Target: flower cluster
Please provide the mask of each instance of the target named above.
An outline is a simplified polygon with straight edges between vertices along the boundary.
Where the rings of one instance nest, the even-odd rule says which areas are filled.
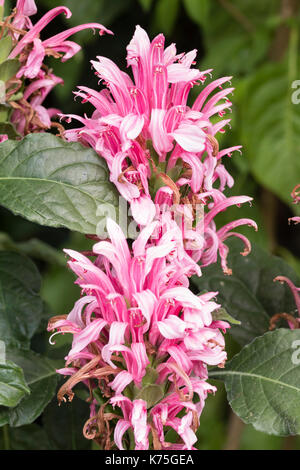
[[[237,220],[217,231],[213,218],[230,205],[239,205],[252,199],[246,196],[226,197],[223,191],[235,183],[222,162],[222,158],[230,155],[235,150],[240,150],[240,146],[220,150],[216,136],[229,124],[230,119],[222,119],[213,124],[212,119],[216,114],[222,117],[232,104],[227,97],[234,88],[221,88],[231,77],[220,78],[212,82],[202,90],[192,106],[188,105],[189,92],[196,85],[202,84],[210,70],[202,72],[192,66],[195,62],[196,50],[183,54],[177,54],[175,43],[165,48],[165,38],[161,33],[151,42],[143,29],[137,25],[135,33],[127,49],[127,66],[131,68],[134,79],[123,72],[108,58],[100,56],[92,64],[99,79],[105,86],[104,90],[96,91],[81,85],[75,95],[96,108],[91,118],[71,115],[62,116],[70,122],[74,117],[84,126],[64,132],[68,141],[78,141],[95,149],[106,161],[110,170],[110,177],[120,193],[130,204],[132,215],[139,226],[147,226],[157,215],[156,203],[161,207],[174,206],[177,212],[184,212],[185,219],[192,221],[182,229],[182,237],[188,253],[204,267],[216,261],[219,252],[224,272],[230,274],[226,261],[228,251],[224,242],[229,236],[236,235],[245,242],[245,255],[250,249],[248,240],[240,234],[232,232],[237,226],[246,224],[257,227],[250,219]],[[195,208],[201,205],[208,209],[204,219],[199,221],[195,216]],[[218,92],[211,94],[219,88]]]
[[[79,45],[67,39],[77,32],[87,28],[98,29],[100,34],[113,33],[98,23],[90,23],[74,27],[44,40],[40,39],[40,34],[43,30],[54,18],[63,13],[70,19],[71,11],[65,7],[57,7],[52,9],[43,16],[33,25],[30,18],[37,13],[37,8],[34,0],[17,0],[17,4],[11,15],[1,21],[1,39],[11,38],[12,47],[8,57],[8,61],[19,60],[19,68],[17,73],[6,82],[6,101],[14,111],[11,117],[11,121],[15,126],[18,133],[24,135],[30,132],[44,131],[53,126],[61,128],[58,123],[51,121],[60,111],[56,109],[46,109],[43,103],[50,91],[58,84],[62,84],[63,80],[53,74],[51,70],[45,65],[44,60],[47,55],[59,58],[64,62],[72,57],[81,49]],[[1,141],[5,140],[7,135],[0,136]],[[0,6],[4,7],[4,0],[2,0]]]
[[[83,125],[79,128],[66,130],[63,136],[70,141],[78,141],[95,149],[101,158],[105,158],[110,171],[110,179],[130,205],[132,215],[140,231],[138,238],[129,246],[120,227],[110,218],[107,223],[108,239],[95,243],[92,253],[94,260],[71,250],[65,250],[70,259],[68,265],[76,275],[82,295],[69,314],[55,317],[50,320],[47,330],[73,334],[72,347],[66,358],[66,366],[58,372],[70,377],[58,392],[59,402],[73,398],[75,385],[82,381],[89,389],[90,417],[84,428],[85,437],[94,439],[107,449],[115,443],[119,449],[127,448],[144,449],[194,449],[199,419],[208,393],[216,390],[208,382],[207,366],[223,367],[226,360],[223,334],[230,325],[218,318],[219,305],[213,300],[218,292],[211,292],[195,295],[189,288],[190,275],[201,275],[201,267],[216,262],[219,253],[224,273],[231,274],[226,262],[228,249],[224,242],[231,235],[239,236],[245,244],[244,256],[250,249],[250,243],[244,236],[233,231],[237,226],[245,224],[257,227],[251,219],[238,219],[217,230],[214,217],[229,206],[251,201],[247,196],[225,197],[224,189],[233,185],[233,180],[222,162],[222,158],[229,155],[240,146],[220,150],[217,136],[230,121],[222,117],[231,104],[227,97],[234,88],[221,88],[231,77],[215,80],[202,90],[191,107],[188,103],[189,92],[194,86],[203,84],[209,71],[201,72],[193,66],[197,51],[178,55],[174,44],[164,48],[165,37],[160,33],[151,43],[144,29],[137,26],[134,36],[127,48],[127,63],[132,69],[133,79],[104,56],[91,63],[105,88],[98,92],[81,85],[75,95],[95,106],[92,116],[61,115],[70,122],[74,117]],[[166,433],[171,427],[178,435],[177,443],[170,443]],[[176,216],[182,214],[190,224],[178,223]],[[203,208],[202,217],[197,217],[197,205]],[[213,119],[218,114],[222,120]]]
[[[129,427],[133,428],[137,449],[149,449],[148,434],[150,430],[160,448],[170,448],[164,437],[164,426],[170,426],[178,432],[184,443],[181,447],[191,449],[197,439],[195,433],[207,393],[216,389],[207,383],[207,365],[217,365],[222,367],[226,359],[223,336],[219,329],[225,331],[229,326],[227,322],[213,320],[212,314],[220,307],[212,300],[217,292],[210,292],[196,297],[186,286],[191,269],[189,263],[184,263],[184,250],[179,245],[178,235],[174,227],[154,240],[150,239],[159,227],[159,222],[153,222],[143,229],[130,250],[122,232],[116,223],[109,219],[107,225],[110,241],[101,241],[93,246],[93,252],[97,257],[94,263],[84,256],[71,250],[65,250],[70,257],[69,266],[77,275],[77,282],[83,295],[69,315],[52,318],[48,328],[73,334],[73,346],[66,359],[68,367],[58,372],[72,377],[63,385],[58,395],[60,401],[65,396],[73,397],[72,388],[80,381],[87,383],[91,392],[92,414],[85,433],[95,437],[95,423],[97,419],[94,408],[93,390],[99,386],[104,396],[110,397],[110,403],[121,407],[124,417],[118,420],[114,435],[115,443],[122,449],[122,436]],[[176,418],[181,410],[188,412],[184,419]],[[194,394],[198,395],[198,402],[194,404],[192,400]]]

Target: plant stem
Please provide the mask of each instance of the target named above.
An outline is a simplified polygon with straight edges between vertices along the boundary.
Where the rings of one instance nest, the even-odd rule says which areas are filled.
[[[3,426],[3,434],[4,446],[4,450],[10,450],[10,443],[9,432],[9,428],[7,424]]]
[[[243,429],[245,425],[241,419],[232,411],[231,412],[228,425],[228,432],[226,442],[224,448],[224,450],[238,450],[239,448]]]

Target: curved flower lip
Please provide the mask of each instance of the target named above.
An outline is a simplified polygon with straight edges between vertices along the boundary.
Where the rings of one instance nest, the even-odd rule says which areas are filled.
[[[207,225],[212,221],[215,216],[215,215],[232,205],[238,205],[246,202],[250,202],[254,199],[252,197],[244,196],[233,196],[224,199],[217,204],[215,204],[213,208],[209,213],[205,215],[205,224]]]
[[[289,287],[294,297],[295,302],[298,312],[299,318],[300,316],[300,286],[299,288],[295,286],[295,284],[288,278],[284,276],[278,276],[274,278],[275,283],[277,281],[283,284],[284,283],[286,283]]]
[[[101,24],[99,23],[88,23],[80,25],[68,29],[49,38],[44,41],[43,42],[44,47],[51,47],[58,44],[62,44],[67,38],[76,33],[82,30],[87,29],[99,29],[101,34],[108,33],[106,34],[114,35],[114,33]]]

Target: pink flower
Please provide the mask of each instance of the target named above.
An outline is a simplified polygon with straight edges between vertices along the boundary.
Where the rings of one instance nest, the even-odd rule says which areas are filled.
[[[89,28],[94,29],[99,29],[101,35],[105,33],[112,34],[112,32],[99,23],[90,23],[71,28],[65,31],[43,41],[39,40],[39,35],[44,28],[57,16],[63,12],[68,19],[72,15],[71,11],[65,7],[58,7],[54,8],[45,14],[34,26],[26,17],[34,14],[36,10],[34,1],[27,2],[21,1],[17,3],[17,14],[15,18],[16,24],[29,27],[29,31],[22,37],[9,56],[10,60],[19,56],[23,65],[17,73],[17,77],[20,78],[23,76],[29,78],[34,78],[39,75],[45,55],[55,55],[58,53],[63,53],[62,62],[72,57],[80,50],[80,46],[73,42],[67,40],[70,36],[81,30]],[[27,53],[28,46],[31,46],[31,52]]]
[[[40,128],[47,129],[51,128],[51,118],[58,114],[59,110],[54,108],[46,109],[42,104],[52,89],[58,84],[63,84],[63,80],[60,78],[52,74],[46,75],[45,73],[43,78],[35,79],[32,83],[27,86],[24,92],[23,97],[26,102],[24,102],[23,108],[15,110],[12,115],[11,120],[15,125],[18,132],[22,135],[25,133],[26,119],[26,115],[34,111],[35,113],[35,118],[31,119],[29,131],[33,131]]]
[[[29,17],[35,15],[37,12],[37,8],[34,0],[17,0],[16,9],[16,13],[13,19],[12,24],[14,27],[20,30],[32,27],[32,23]],[[13,36],[17,39],[19,38],[19,34],[15,32]]]
[[[251,201],[248,197],[225,198],[223,191],[235,183],[221,162],[223,157],[230,156],[233,151],[240,150],[240,145],[220,151],[216,136],[229,122],[228,118],[212,125],[211,118],[217,115],[222,116],[231,105],[227,97],[233,91],[233,87],[222,89],[210,96],[217,89],[222,87],[232,77],[225,77],[212,82],[202,90],[191,108],[187,104],[190,90],[204,81],[209,70],[202,72],[192,67],[196,54],[195,50],[185,54],[177,54],[175,44],[165,48],[165,37],[160,33],[151,43],[144,29],[137,25],[135,33],[127,49],[127,66],[132,68],[133,79],[122,71],[110,59],[100,56],[92,64],[100,80],[107,88],[97,91],[81,86],[75,95],[92,104],[96,109],[90,118],[65,115],[66,120],[77,119],[84,126],[64,132],[69,141],[77,140],[92,147],[106,160],[111,174],[110,178],[120,193],[130,204],[132,216],[139,226],[143,227],[161,216],[153,203],[166,205],[161,195],[168,199],[168,206],[177,205],[176,213],[190,219],[189,229],[182,231],[181,238],[189,255],[204,266],[216,261],[219,253],[224,271],[230,274],[230,269],[226,266],[227,249],[224,241],[231,235],[240,236],[249,251],[250,244],[246,238],[225,229],[217,232],[213,219],[228,206]],[[194,213],[196,207],[201,206],[206,209],[204,232],[202,223],[198,225]],[[256,227],[255,223],[241,219],[240,224],[245,223]],[[165,186],[156,183],[160,178]],[[236,220],[235,227],[240,225]]]
[[[53,123],[51,119],[61,112],[57,109],[46,109],[42,103],[52,88],[59,83],[63,83],[62,79],[55,77],[44,63],[45,56],[50,55],[65,61],[72,57],[80,50],[80,45],[67,39],[77,32],[87,28],[98,29],[101,33],[113,34],[99,23],[90,23],[71,28],[44,40],[40,39],[40,33],[58,14],[63,13],[69,18],[72,12],[66,7],[56,7],[45,14],[37,23],[33,25],[30,17],[38,11],[34,0],[18,0],[15,8],[7,20],[6,25],[8,32],[13,38],[14,47],[10,54],[9,59],[19,58],[20,67],[16,74],[18,90],[23,86],[24,90],[23,96],[17,100],[18,102],[12,113],[12,120],[21,136],[31,132],[43,131],[53,126],[57,127],[61,133],[63,127],[58,123]],[[10,97],[12,90],[8,91]]]
[[[95,262],[71,250],[64,250],[70,257],[69,266],[78,277],[76,282],[80,287],[83,295],[67,317],[54,317],[49,324],[50,332],[55,329],[62,333],[71,333],[73,337],[72,347],[66,359],[66,366],[70,366],[70,374],[65,368],[60,372],[71,377],[59,393],[59,400],[65,394],[72,398],[72,388],[80,379],[91,387],[96,387],[90,380],[106,376],[106,388],[113,397],[110,402],[122,407],[124,419],[118,422],[115,431],[115,443],[122,449],[122,436],[130,426],[133,430],[137,449],[148,449],[148,435],[152,425],[148,418],[148,413],[153,406],[138,397],[144,390],[143,380],[149,372],[149,367],[154,370],[157,378],[152,382],[167,392],[165,403],[169,411],[165,425],[173,427],[182,439],[184,448],[191,449],[195,441],[195,435],[191,428],[191,409],[194,413],[194,421],[201,413],[206,395],[210,387],[202,387],[207,377],[206,365],[218,365],[222,367],[226,359],[223,337],[212,318],[212,312],[220,306],[213,301],[214,292],[196,296],[187,287],[186,276],[194,267],[193,262],[180,268],[174,235],[164,236],[158,239],[154,237],[159,222],[154,222],[144,228],[130,250],[122,231],[112,220],[108,220],[107,228],[110,241],[101,241],[93,246],[93,252],[97,257]],[[200,394],[200,404],[196,406],[192,403],[193,393]],[[187,410],[187,417],[180,420],[176,416],[181,409]],[[133,396],[133,402],[121,395],[125,393]],[[169,272],[182,272],[173,279]],[[223,322],[222,326],[225,330],[229,325]],[[160,445],[164,446],[163,439]]]

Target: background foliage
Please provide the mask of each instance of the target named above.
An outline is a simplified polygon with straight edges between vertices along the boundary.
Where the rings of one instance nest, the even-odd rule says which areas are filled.
[[[254,197],[253,207],[233,208],[218,216],[220,225],[242,216],[256,219],[260,230],[256,235],[246,228],[242,230],[256,246],[248,259],[239,256],[240,246],[232,242],[229,264],[233,269],[233,276],[225,278],[217,265],[203,270],[203,278],[194,280],[195,292],[206,289],[219,291],[221,302],[230,314],[242,322],[242,326],[235,325],[226,339],[230,358],[254,338],[268,331],[270,317],[275,313],[294,310],[293,300],[287,288],[271,281],[277,275],[287,275],[300,286],[300,249],[299,226],[288,226],[287,219],[295,214],[297,208],[291,204],[290,191],[300,180],[300,105],[292,103],[293,81],[299,78],[299,34],[300,12],[297,0],[136,0],[87,0],[80,2],[73,0],[37,0],[40,14],[64,2],[74,13],[68,22],[70,26],[97,20],[114,31],[115,37],[92,35],[90,31],[80,32],[77,39],[83,47],[83,51],[64,65],[56,61],[54,72],[64,78],[65,84],[56,88],[47,104],[58,106],[66,113],[89,113],[89,107],[73,100],[72,91],[80,84],[97,88],[97,81],[88,62],[97,55],[107,55],[125,69],[125,46],[130,40],[136,24],[143,26],[151,36],[163,31],[168,43],[175,42],[179,52],[198,48],[198,66],[202,69],[213,68],[213,79],[222,75],[233,76],[232,83],[235,88],[231,131],[224,134],[222,146],[243,145],[243,156],[236,155],[226,163],[236,181],[229,195],[246,194]],[[29,216],[31,222],[0,207],[0,338],[6,337],[8,362],[0,370],[0,449],[86,449],[92,445],[82,437],[81,429],[87,414],[83,390],[71,404],[58,408],[54,393],[58,380],[54,368],[61,367],[69,337],[59,338],[54,346],[50,346],[45,329],[49,316],[68,313],[78,295],[72,274],[67,270],[61,248],[68,247],[79,250],[89,250],[90,242],[78,232],[87,230],[86,226],[72,233],[66,228],[57,229],[36,225],[42,220]],[[219,380],[217,396],[208,398],[198,433],[200,449],[300,449],[300,437],[280,437],[261,432],[266,431],[255,419],[260,412],[246,400],[241,405],[238,380],[232,384],[230,402],[235,411],[244,407],[244,424],[233,414],[227,402],[225,388]],[[246,385],[254,396],[263,381],[276,380],[286,388],[287,414],[295,417],[295,432],[299,433],[299,404],[294,405],[292,377],[288,377],[283,385],[279,369],[275,378],[262,368]],[[88,204],[93,204],[103,196],[91,184],[105,179],[104,171],[91,152],[83,152],[85,161],[97,166],[96,177],[91,183]],[[22,213],[19,197],[12,198],[6,186],[0,184],[1,203],[17,214]],[[233,377],[243,372],[237,355],[224,371],[226,388]],[[71,164],[68,175],[57,173],[60,180],[73,186],[72,192],[80,188],[80,181],[73,180]],[[279,334],[283,349],[286,335],[299,333],[280,329],[263,337],[265,342]],[[244,350],[256,367],[255,355],[261,346],[258,339]],[[60,18],[47,29],[53,33],[67,25],[65,18]],[[274,408],[266,407],[265,421],[275,422],[274,403],[269,402]],[[283,423],[277,423],[273,430],[275,434],[286,434]],[[17,159],[26,157],[23,149],[13,148]],[[3,151],[0,155],[0,178],[5,165]],[[74,230],[76,223],[71,217],[67,227]],[[17,174],[23,178],[22,184],[26,184],[26,174]],[[72,152],[72,163],[76,164],[76,153]],[[9,382],[9,392],[1,387]],[[66,197],[66,192],[61,191],[60,198]],[[85,222],[90,229],[91,222],[88,218]]]

